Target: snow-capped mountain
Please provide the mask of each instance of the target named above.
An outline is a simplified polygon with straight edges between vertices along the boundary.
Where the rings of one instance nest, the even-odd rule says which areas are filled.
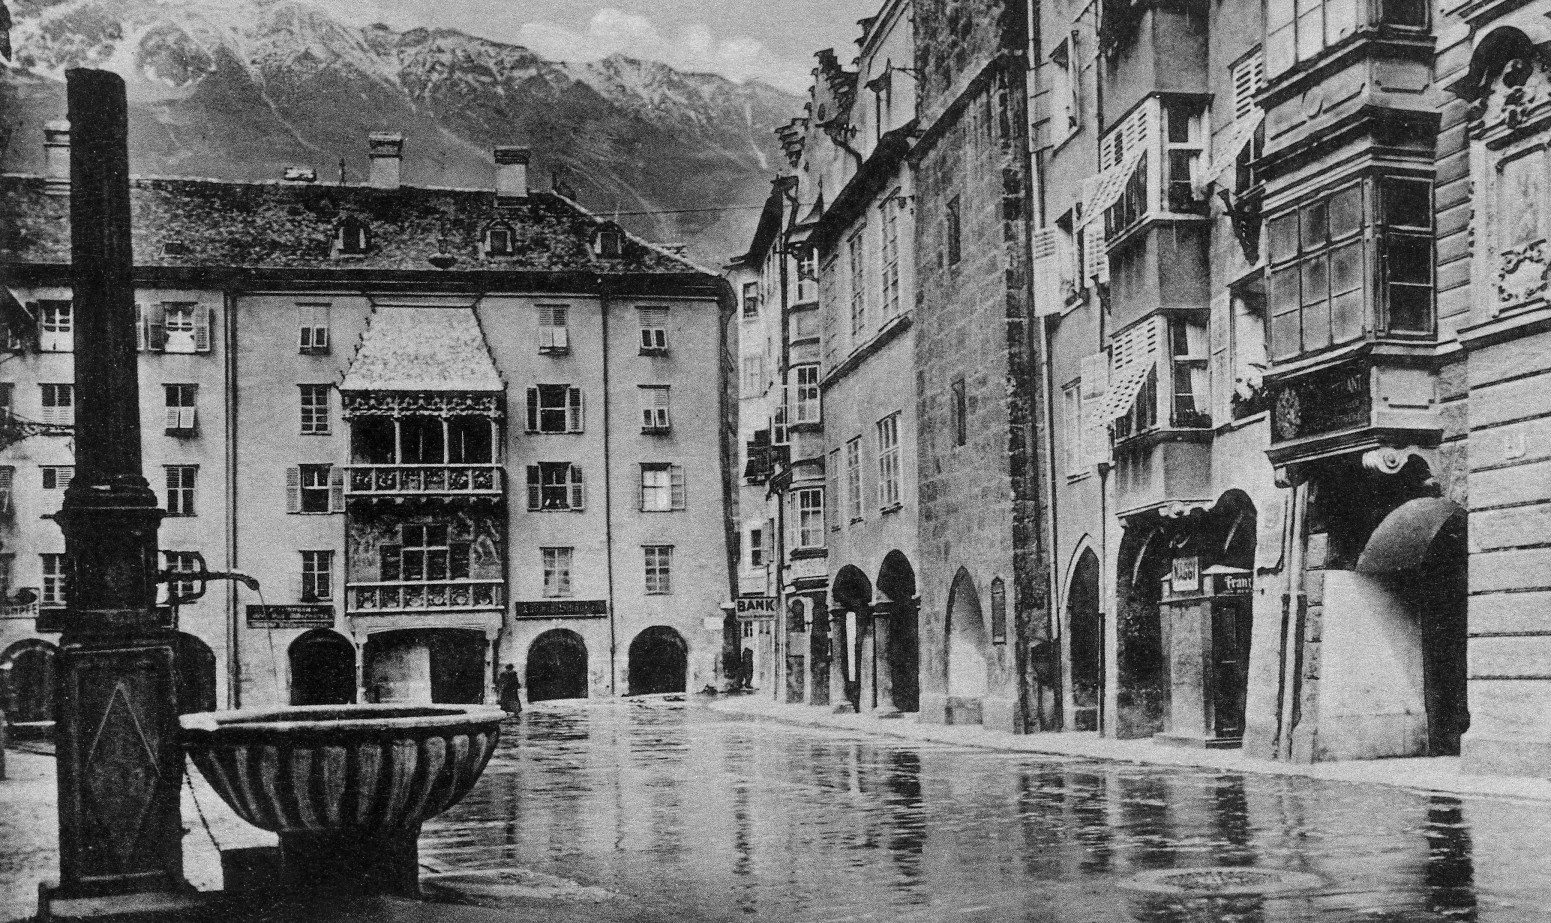
[[[681,213],[620,219],[655,240],[685,240],[702,260],[715,260],[745,245],[758,211],[692,211],[761,202],[780,157],[772,131],[799,109],[800,101],[764,84],[675,71],[664,65],[619,56],[577,64],[546,61],[529,50],[448,30],[355,28],[297,0],[12,0],[14,60],[9,70],[0,67],[0,131],[9,135],[1,163],[6,170],[41,170],[41,124],[65,115],[63,71],[76,66],[103,67],[124,75],[130,89],[132,167],[135,173],[274,180],[290,165],[313,166],[322,181],[354,180],[367,175],[366,135],[375,129],[405,132],[405,183],[478,187],[492,182],[492,146],[526,143],[534,148],[533,185],[547,185],[550,171],[558,171],[586,205],[602,212],[677,211]]]

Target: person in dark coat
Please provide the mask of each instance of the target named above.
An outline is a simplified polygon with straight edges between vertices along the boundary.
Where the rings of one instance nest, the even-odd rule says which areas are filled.
[[[512,664],[507,664],[504,671],[498,675],[495,685],[499,706],[508,713],[514,715],[521,715],[522,705],[520,697],[521,683]]]

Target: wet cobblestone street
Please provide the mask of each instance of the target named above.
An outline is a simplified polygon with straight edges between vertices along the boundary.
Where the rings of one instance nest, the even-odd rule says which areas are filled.
[[[517,880],[521,888],[466,889],[469,899],[492,906],[542,908],[546,901],[591,902],[599,919],[827,921],[901,920],[1092,921],[1526,921],[1551,919],[1551,888],[1543,869],[1551,852],[1551,804],[1423,794],[1397,789],[1298,778],[1095,762],[892,740],[726,717],[694,704],[639,701],[545,704],[510,725],[484,779],[464,803],[426,826],[422,860],[467,882]],[[1303,891],[1211,897],[1147,893],[1124,886],[1145,872],[1222,866],[1317,876],[1318,885]]]

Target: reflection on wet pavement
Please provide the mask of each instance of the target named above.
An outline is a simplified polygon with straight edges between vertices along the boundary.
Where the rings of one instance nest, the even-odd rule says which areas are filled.
[[[1521,921],[1551,918],[1551,887],[1542,870],[1551,850],[1551,804],[1459,798],[1308,779],[1090,762],[887,740],[731,718],[689,704],[625,701],[533,708],[507,732],[481,783],[462,805],[426,826],[421,854],[435,866],[562,885],[526,889],[511,906],[542,907],[536,896],[566,901],[571,890],[596,904],[598,919],[828,921],[1049,921],[1053,923],[1228,921]],[[1122,886],[1140,872],[1210,866],[1313,874],[1324,885],[1296,893],[1223,897],[1142,893]]]

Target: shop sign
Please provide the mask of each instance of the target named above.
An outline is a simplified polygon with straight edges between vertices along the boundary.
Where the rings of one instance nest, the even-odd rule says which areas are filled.
[[[736,616],[741,620],[774,620],[778,610],[778,598],[769,596],[746,596],[735,599]]]
[[[1194,593],[1201,591],[1201,578],[1199,564],[1199,559],[1196,555],[1187,557],[1177,557],[1172,560],[1171,588],[1174,594]]]
[[[1218,574],[1215,579],[1215,595],[1222,596],[1246,596],[1251,594],[1253,590],[1253,577],[1249,574]]]
[[[1319,370],[1271,384],[1269,390],[1272,413],[1272,442],[1280,442],[1343,431],[1368,425],[1371,417],[1371,400],[1368,370],[1362,363],[1350,364]]]
[[[327,604],[301,604],[297,605],[247,605],[246,610],[247,627],[272,629],[330,627],[334,625],[335,614],[332,606]]]
[[[514,617],[521,618],[597,617],[607,615],[607,600],[589,600],[555,599],[514,603]]]

